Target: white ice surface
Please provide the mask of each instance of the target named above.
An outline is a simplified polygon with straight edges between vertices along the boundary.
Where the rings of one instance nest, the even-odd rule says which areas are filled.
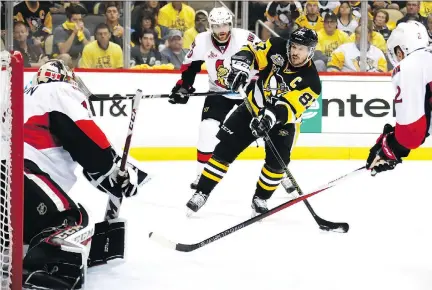
[[[120,216],[128,220],[127,261],[120,263],[114,263],[90,269],[86,289],[200,290],[238,289],[339,290],[432,290],[432,162],[404,162],[393,171],[371,178],[366,172],[340,185],[318,194],[309,200],[315,210],[322,218],[333,221],[344,221],[350,223],[350,231],[346,234],[321,232],[303,204],[297,204],[222,239],[190,253],[183,253],[161,247],[148,239],[149,232],[155,231],[177,242],[195,243],[209,237],[250,217],[250,203],[262,165],[262,161],[237,161],[231,167],[223,180],[216,188],[205,205],[195,217],[189,219],[185,217],[185,204],[193,193],[189,188],[189,183],[195,179],[195,162],[162,162],[142,163],[142,167],[153,175],[153,180],[141,188],[139,195],[123,202]],[[296,161],[291,162],[290,168],[303,190],[307,192],[337,177],[363,165],[361,161]],[[87,206],[95,222],[103,219],[107,197],[93,188],[82,177],[72,191],[71,197]],[[286,201],[286,195],[280,188],[268,203],[272,207]]]

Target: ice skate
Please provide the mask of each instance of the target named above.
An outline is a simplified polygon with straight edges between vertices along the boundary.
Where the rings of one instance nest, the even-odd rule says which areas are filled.
[[[188,209],[187,210],[187,216],[189,217],[196,212],[206,203],[208,196],[200,192],[196,192],[188,202],[186,205]]]
[[[289,179],[290,178],[284,177],[286,178],[282,179],[281,183],[283,187],[288,195],[290,199],[295,199],[299,197],[299,196],[296,189],[292,183]]]
[[[200,173],[198,176],[197,174],[197,177],[195,181],[190,184],[190,188],[194,190],[195,190],[197,189],[197,185],[200,179],[201,175]]]
[[[251,207],[252,207],[252,217],[262,214],[268,211],[267,202],[267,200],[262,199],[256,196],[253,199]]]

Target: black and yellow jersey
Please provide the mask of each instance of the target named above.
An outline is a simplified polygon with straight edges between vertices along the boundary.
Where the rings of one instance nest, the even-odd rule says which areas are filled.
[[[284,123],[293,123],[298,122],[305,111],[321,95],[321,84],[319,76],[314,64],[310,61],[301,67],[294,67],[288,62],[287,47],[287,40],[278,37],[271,38],[254,46],[249,44],[241,49],[236,55],[245,57],[249,60],[255,70],[259,70],[258,75],[258,79],[247,87],[246,92],[256,114],[261,108],[272,106],[276,109],[276,117],[279,122]]]

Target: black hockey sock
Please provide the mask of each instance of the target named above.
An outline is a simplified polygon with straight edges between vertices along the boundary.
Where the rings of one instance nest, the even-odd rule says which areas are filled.
[[[282,179],[284,174],[280,172],[277,172],[280,170],[275,170],[270,168],[266,165],[264,165],[261,171],[261,173],[258,181],[257,184],[255,195],[262,199],[266,199],[265,200],[269,199],[277,188],[279,184]]]
[[[221,180],[228,170],[229,164],[219,161],[212,156],[206,164],[203,171],[199,181],[197,185],[197,192],[201,192],[204,194],[209,195],[214,188]]]

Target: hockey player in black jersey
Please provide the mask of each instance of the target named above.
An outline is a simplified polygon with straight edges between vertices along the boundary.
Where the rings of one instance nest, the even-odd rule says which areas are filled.
[[[276,148],[286,164],[290,163],[290,154],[298,136],[302,113],[320,96],[321,86],[319,76],[312,59],[317,41],[317,34],[312,30],[305,28],[300,28],[293,32],[288,42],[281,38],[273,38],[255,45],[248,44],[231,58],[231,69],[227,79],[232,90],[237,91],[241,86],[245,85],[252,68],[260,71],[244,90],[253,109],[255,117],[248,110],[245,104],[240,105],[226,121],[218,132],[217,136],[220,141],[206,165],[197,186],[197,190],[187,204],[190,214],[197,211],[204,205],[213,189],[221,180],[226,173],[230,165],[244,149],[248,147],[252,142],[268,133]],[[284,176],[283,169],[267,146],[265,146],[266,157],[256,186],[256,190],[252,200],[253,215],[264,213],[268,210],[266,201],[270,198]]]

